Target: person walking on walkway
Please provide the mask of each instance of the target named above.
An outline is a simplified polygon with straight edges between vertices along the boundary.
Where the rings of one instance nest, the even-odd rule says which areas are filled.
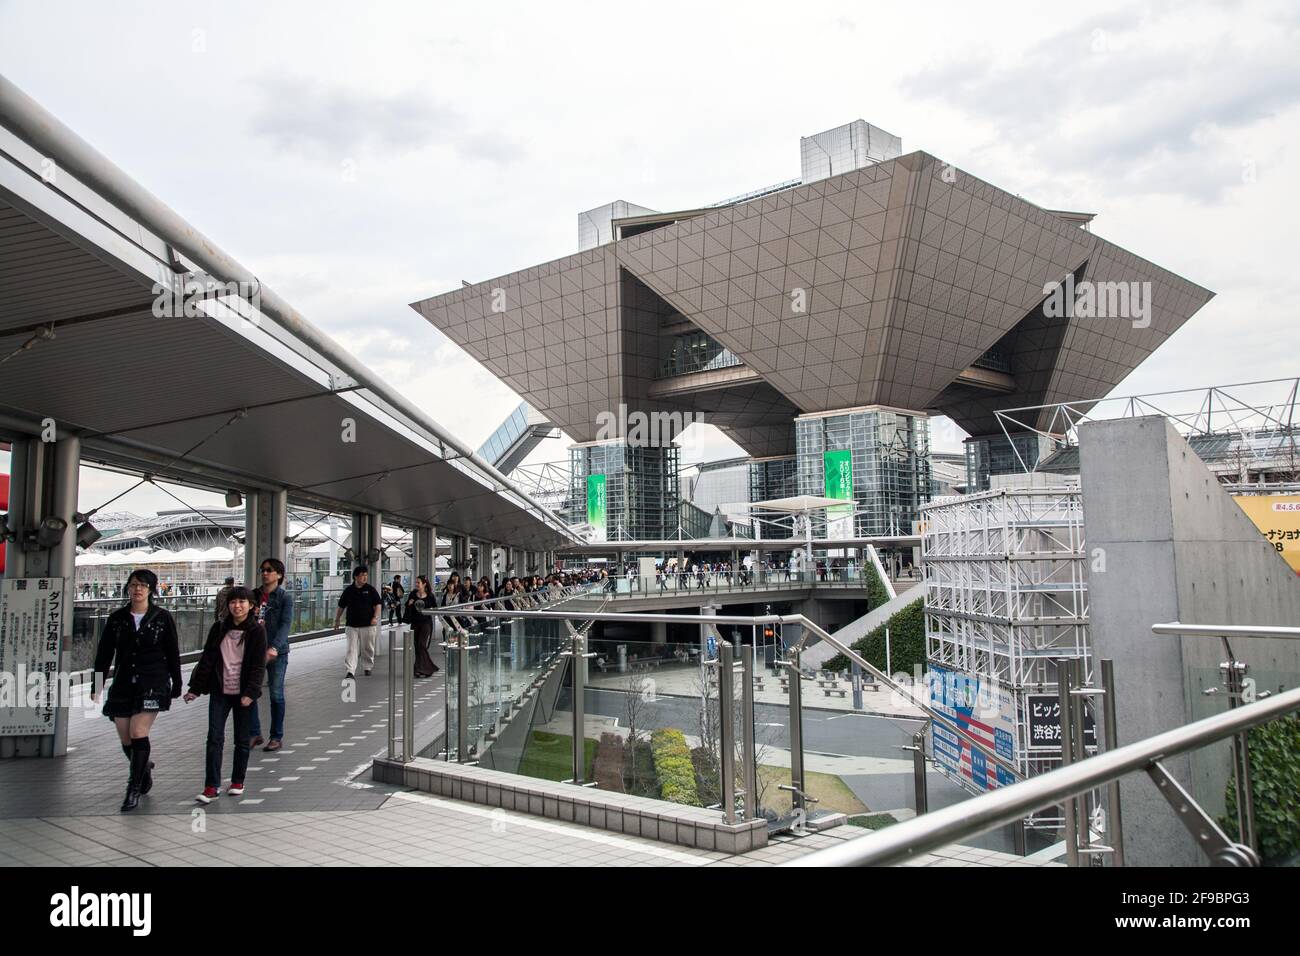
[[[255,748],[266,744],[265,751],[273,752],[282,748],[286,705],[284,689],[290,645],[288,639],[293,618],[294,602],[292,593],[284,586],[285,565],[276,558],[268,558],[261,562],[260,571],[263,585],[253,592],[254,612],[267,635],[267,678],[270,720],[269,741],[263,738],[258,703],[252,706],[250,730],[251,738],[250,747]]]
[[[403,620],[412,626],[415,647],[414,676],[418,678],[429,678],[440,669],[433,660],[430,654],[430,644],[433,628],[433,618],[423,613],[424,609],[435,605],[432,588],[426,576],[420,575],[415,578],[412,590],[407,598]]]
[[[215,597],[215,612],[216,620],[219,621],[227,614],[227,603],[229,594],[235,584],[235,579],[232,577],[227,577],[224,581],[223,587],[219,589]]]
[[[233,715],[234,733],[234,757],[230,785],[225,792],[232,796],[242,796],[250,753],[251,724],[256,700],[260,695],[266,670],[267,634],[253,610],[253,592],[240,585],[232,589],[229,596],[227,618],[212,625],[200,658],[191,674],[184,700],[187,704],[204,694],[209,694],[209,725],[206,743],[205,784],[196,801],[206,804],[219,796],[226,721]]]
[[[364,674],[369,677],[374,666],[382,600],[377,590],[368,583],[368,567],[359,564],[353,571],[353,583],[345,588],[340,596],[334,624],[336,629],[346,609],[347,650],[345,660],[346,680],[353,680],[359,662],[364,662]]]
[[[132,571],[127,583],[128,603],[110,614],[100,634],[92,678],[91,700],[95,703],[113,665],[113,681],[107,691],[102,713],[114,721],[123,751],[131,765],[126,793],[120,809],[124,812],[136,809],[140,798],[153,787],[150,732],[158,713],[169,710],[171,701],[182,693],[179,645],[175,623],[169,611],[153,603],[158,587],[156,574],[146,568]]]
[[[391,603],[388,618],[389,625],[395,625],[401,621],[405,612],[405,589],[402,584],[400,575],[395,575],[390,588],[391,592]]]
[[[460,584],[460,575],[453,571],[444,585],[438,605],[444,607],[450,604],[456,604],[459,598]],[[454,635],[454,628],[451,621],[447,618],[439,618],[440,633],[442,640],[450,640]]]

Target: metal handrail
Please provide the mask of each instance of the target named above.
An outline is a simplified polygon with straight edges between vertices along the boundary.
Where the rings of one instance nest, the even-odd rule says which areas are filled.
[[[543,596],[543,590],[522,592],[525,597],[540,599],[544,603],[574,596],[579,593],[584,593],[590,589],[590,585],[571,585],[561,589],[560,594]],[[516,597],[516,595],[510,594],[438,607],[438,610],[446,612],[461,611],[483,605],[495,604]],[[431,609],[426,609],[426,614]]]
[[[1300,708],[1300,687],[1279,695],[1186,725],[1087,759],[898,824],[877,833],[799,858],[786,866],[861,866],[890,864],[1012,822],[1134,772],[1148,770],[1161,761],[1231,737]]]
[[[846,589],[866,589],[870,580],[864,572],[865,565],[858,565],[850,577],[846,568],[827,568],[824,579],[818,579],[818,572],[811,570],[788,572],[782,569],[743,571],[716,571],[704,572],[672,570],[657,572],[652,580],[647,575],[645,588],[632,588],[625,591],[616,586],[623,581],[641,581],[641,576],[637,575],[630,579],[620,576],[609,579],[616,585],[612,590],[606,582],[607,594],[613,599],[633,600],[651,598],[667,594],[679,595],[718,592],[833,588]]]
[[[1210,625],[1195,625],[1172,622],[1152,625],[1152,633],[1163,635],[1197,636],[1220,637],[1256,637],[1294,639],[1300,639],[1300,627],[1274,626]]]
[[[1152,625],[1152,632],[1163,636],[1216,637],[1221,643],[1225,657],[1219,667],[1224,683],[1229,708],[1235,709],[1255,698],[1254,681],[1247,678],[1250,666],[1233,652],[1230,638],[1261,638],[1300,639],[1300,627],[1280,626],[1202,625],[1185,625],[1180,622]],[[1249,737],[1245,732],[1234,737],[1232,744],[1233,776],[1239,832],[1245,845],[1254,848],[1256,827]],[[1260,698],[1270,696],[1269,691],[1259,693]],[[1219,688],[1210,688],[1205,693],[1215,693]]]

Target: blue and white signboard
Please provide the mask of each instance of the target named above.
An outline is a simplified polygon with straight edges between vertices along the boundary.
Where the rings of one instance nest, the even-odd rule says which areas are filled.
[[[717,639],[713,634],[709,634],[706,639],[707,653],[707,659],[712,660],[717,659]]]
[[[926,676],[930,706],[1009,763],[1015,761],[1015,700],[1010,690],[994,681],[930,663]],[[1009,773],[989,760],[986,755],[948,728],[937,722],[932,722],[932,749],[938,768],[969,790],[979,793],[1012,783],[1013,779]]]

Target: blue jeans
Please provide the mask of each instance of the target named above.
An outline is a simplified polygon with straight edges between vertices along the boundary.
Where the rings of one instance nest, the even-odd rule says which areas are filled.
[[[249,715],[256,713],[256,702],[247,708],[240,704],[240,696],[212,693],[209,702],[209,726],[206,747],[205,787],[219,788],[221,781],[221,772],[227,716],[234,714],[234,764],[231,778],[232,782],[242,783],[245,777],[250,754]]]
[[[284,733],[285,703],[284,690],[285,675],[287,668],[287,653],[267,663],[267,673],[268,693],[270,712],[270,740],[282,740]],[[251,737],[262,736],[258,701],[251,708]]]

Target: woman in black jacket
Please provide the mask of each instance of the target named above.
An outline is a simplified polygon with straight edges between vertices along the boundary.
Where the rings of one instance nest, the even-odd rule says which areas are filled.
[[[169,611],[153,603],[158,587],[156,574],[147,569],[133,570],[125,586],[129,602],[109,616],[100,635],[92,678],[92,701],[97,701],[99,689],[106,682],[110,664],[113,668],[113,682],[108,688],[102,713],[116,724],[121,746],[131,765],[126,795],[120,809],[125,812],[136,809],[140,796],[149,792],[153,785],[149,732],[158,714],[169,709],[171,700],[181,695],[181,676],[178,639],[175,623]]]
[[[242,796],[251,747],[252,706],[260,695],[265,672],[267,641],[264,628],[251,611],[253,595],[246,587],[235,587],[229,594],[226,618],[212,625],[202,655],[192,671],[185,699],[187,704],[206,692],[210,696],[204,791],[195,799],[206,804],[218,797],[227,717],[234,714],[234,763],[228,795]]]

